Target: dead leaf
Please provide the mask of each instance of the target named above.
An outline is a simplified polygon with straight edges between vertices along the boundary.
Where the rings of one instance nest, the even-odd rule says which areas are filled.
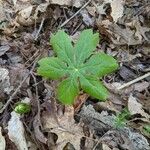
[[[10,46],[8,45],[3,45],[1,46],[0,47],[0,56],[4,55],[10,48]]]
[[[132,115],[136,114],[140,114],[144,117],[148,119],[150,118],[150,117],[142,108],[142,104],[141,104],[138,102],[137,102],[136,98],[131,95],[133,94],[130,94],[128,101],[128,108],[131,114]]]
[[[0,128],[0,150],[5,150],[6,146],[6,142],[4,137],[1,132],[1,126]]]
[[[5,93],[9,94],[12,90],[13,88],[10,84],[10,79],[8,70],[4,68],[0,68],[0,84],[1,90]]]
[[[109,146],[105,144],[102,144],[102,150],[111,150],[113,149],[109,148]]]
[[[31,16],[30,18],[32,12],[33,6],[31,5],[23,9],[19,12],[17,17],[15,18],[17,18],[17,22],[22,25],[29,25],[33,24],[33,19],[31,19]]]
[[[94,19],[90,17],[92,16],[89,16],[88,11],[84,10],[83,10],[79,13],[81,13],[83,19],[82,19],[84,23],[88,26],[93,26],[94,24]]]
[[[109,129],[109,128],[114,126],[115,120],[115,116],[113,115],[109,115],[107,111],[103,111],[100,113],[97,112],[92,105],[88,105],[86,106],[84,105],[79,113],[79,115],[82,119],[84,123],[85,122],[89,127],[90,128],[92,129],[101,131],[104,127],[105,130],[106,128]]]
[[[144,81],[140,83],[136,83],[132,86],[134,86],[134,90],[140,92],[141,92],[147,89],[150,85],[150,83],[145,81]]]
[[[36,115],[33,122],[34,132],[37,139],[41,142],[46,144],[47,143],[47,139],[44,135],[40,129],[41,125],[40,124],[40,120],[39,119],[41,118],[38,118],[38,115]]]
[[[119,20],[118,19],[122,17],[123,16],[124,6],[124,0],[112,0],[111,5],[110,3],[112,11],[111,13],[111,17],[112,16],[115,23]]]
[[[133,70],[128,67],[124,66],[122,66],[119,71],[119,75],[126,81],[130,81],[136,78],[137,75],[132,71]]]
[[[103,135],[102,139],[102,143],[106,143],[109,146],[113,148],[118,148],[129,150],[148,150],[150,149],[149,144],[146,138],[142,135],[138,133],[131,131],[129,128],[125,127],[119,130],[110,130],[104,135]]]
[[[51,0],[51,4],[55,4],[63,6],[61,5],[65,6],[63,5],[68,6],[73,6],[77,7],[77,8],[82,6],[82,1],[85,1],[83,0],[73,0],[75,1],[69,0]]]
[[[72,144],[76,150],[79,150],[80,148],[81,137],[82,138],[84,136],[82,127],[78,124],[75,123],[74,116],[74,108],[71,106],[66,106],[65,109],[65,113],[62,115],[59,114],[57,117],[58,118],[55,118],[49,114],[43,114],[42,118],[43,122],[43,127],[46,129],[51,129],[51,132],[57,134],[58,138],[57,143],[57,150],[62,150],[68,142]]]
[[[11,118],[8,123],[8,135],[11,141],[14,142],[18,149],[19,150],[28,150],[27,144],[24,133],[24,129],[23,124],[20,120],[20,115],[15,112],[12,112],[11,114]]]

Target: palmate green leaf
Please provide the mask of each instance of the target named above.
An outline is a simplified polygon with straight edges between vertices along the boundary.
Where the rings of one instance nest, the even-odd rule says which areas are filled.
[[[48,78],[54,79],[58,79],[65,76],[67,73],[67,68],[66,64],[59,59],[60,58],[54,57],[45,57],[47,58],[43,58],[38,62],[39,66],[37,70],[37,73],[42,76]]]
[[[106,54],[102,52],[100,53],[98,53],[92,56],[91,57],[83,66],[81,70],[85,70],[86,73],[92,74],[98,77],[101,77],[108,74],[113,72],[114,71],[118,68],[118,64],[116,60],[113,57]]]
[[[50,40],[50,44],[52,45],[53,49],[56,53],[59,58],[71,65],[74,60],[73,61],[74,57],[73,48],[71,41],[71,39],[69,37],[64,31],[60,30],[54,35],[53,34]]]
[[[69,104],[69,105],[74,103],[75,96],[76,97],[79,93],[79,87],[78,83],[77,78],[67,78],[67,79],[62,81],[59,85],[57,89],[57,97],[60,101],[61,102],[64,104]]]
[[[80,76],[80,81],[81,87],[83,90],[84,91],[94,97],[101,100],[106,100],[108,97],[108,92],[106,88],[104,86],[98,79],[91,76],[82,76],[81,78]]]
[[[97,45],[99,41],[99,35],[98,33],[94,34],[93,35],[93,31],[90,29],[86,29],[88,30],[84,30],[83,33],[82,31],[79,38],[74,48],[75,55],[76,59],[77,66],[81,65],[92,53],[96,48]]]
[[[59,31],[54,35],[52,35],[50,42],[53,48],[57,55],[57,57],[50,57],[44,58],[39,61],[39,66],[37,70],[38,74],[44,77],[46,77],[52,79],[58,79],[64,77],[66,77],[66,79],[62,81],[59,85],[57,89],[57,96],[58,100],[64,104],[73,104],[75,98],[78,94],[81,88],[86,92],[92,96],[98,99],[102,100],[106,100],[108,96],[108,94],[107,90],[99,80],[99,76],[100,77],[109,73],[110,73],[118,68],[118,65],[115,59],[110,56],[109,56],[104,53],[100,53],[94,54],[93,52],[96,48],[97,45],[99,41],[99,33],[93,34],[92,30],[88,29],[81,32],[79,39],[73,48],[70,38],[64,31]]]

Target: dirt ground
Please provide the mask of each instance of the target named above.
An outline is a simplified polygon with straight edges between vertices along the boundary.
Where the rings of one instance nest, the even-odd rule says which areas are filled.
[[[150,150],[150,0],[52,0],[0,0],[0,150],[96,150]],[[76,99],[76,103],[72,106],[64,106],[56,99],[56,88],[59,82],[58,80],[46,80],[37,74],[37,61],[41,58],[55,55],[49,41],[51,35],[60,29],[62,29],[69,34],[73,42],[76,42],[81,32],[85,29],[90,29],[100,34],[100,41],[96,51],[102,51],[114,57],[119,62],[119,69],[115,72],[106,76],[102,79],[109,92],[109,98],[104,103],[98,100],[81,91],[80,95]],[[18,102],[23,102],[28,103],[32,106],[30,112],[20,115],[14,111],[15,107]]]

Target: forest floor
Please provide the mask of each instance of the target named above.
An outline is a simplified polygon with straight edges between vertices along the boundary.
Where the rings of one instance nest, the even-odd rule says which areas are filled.
[[[0,150],[90,150],[150,150],[150,0],[61,0],[0,0]],[[60,29],[63,29],[69,34],[73,41],[77,40],[81,32],[85,29],[90,29],[100,34],[100,41],[96,51],[102,51],[114,57],[119,62],[119,69],[115,72],[106,76],[102,79],[109,92],[109,97],[105,103],[91,97],[83,92],[76,98],[78,103],[72,106],[63,106],[56,98],[55,93],[58,81],[50,80],[46,80],[37,75],[37,61],[41,58],[53,55],[53,50],[49,42],[51,35]],[[31,109],[29,113],[20,115],[14,111],[15,105],[19,102],[23,102],[30,103]]]

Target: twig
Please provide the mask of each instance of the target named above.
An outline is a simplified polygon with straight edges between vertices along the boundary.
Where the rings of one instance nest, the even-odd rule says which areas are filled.
[[[64,22],[61,24],[60,28],[62,28],[64,26],[77,15],[79,14],[81,10],[85,8],[92,0],[88,0],[77,12]]]
[[[35,61],[29,73],[27,74],[19,85],[10,97],[6,103],[0,111],[0,113],[4,113],[3,112],[8,106],[12,101],[14,97],[20,89],[21,88],[23,84],[29,76],[33,71],[35,67],[36,63],[36,61]]]
[[[45,18],[42,18],[42,20],[39,28],[35,36],[35,42],[38,38],[38,36],[43,26],[43,25]]]
[[[37,110],[38,108],[37,113],[37,118],[40,124],[41,127],[40,113],[40,104],[38,91],[36,79],[34,75],[33,74],[32,72],[31,75],[33,77],[34,83],[35,85],[36,83],[35,90],[36,95],[34,96],[36,96],[35,99],[37,103]]]
[[[148,72],[148,73],[133,80],[129,82],[124,84],[121,86],[117,88],[117,90],[121,90],[122,89],[135,83],[141,80],[150,76],[150,72]]]

